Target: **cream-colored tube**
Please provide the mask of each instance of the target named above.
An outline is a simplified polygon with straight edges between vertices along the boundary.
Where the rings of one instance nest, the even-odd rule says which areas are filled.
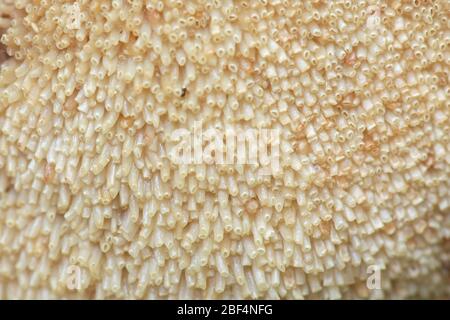
[[[450,115],[448,2],[441,0],[432,1],[368,0],[361,1],[195,0],[96,0],[58,1],[0,0],[0,37],[8,57],[0,57],[0,299],[27,298],[167,299],[224,298],[303,299],[449,297],[450,229]],[[264,131],[266,141],[258,141]]]

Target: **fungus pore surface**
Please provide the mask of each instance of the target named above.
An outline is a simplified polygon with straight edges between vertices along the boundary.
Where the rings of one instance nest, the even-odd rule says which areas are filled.
[[[433,298],[450,296],[450,204],[449,1],[366,0],[356,1],[236,0],[123,0],[101,1],[0,0],[1,65],[0,78],[0,299],[105,298],[156,299],[246,299]],[[262,164],[233,161],[221,164],[212,156],[197,162],[177,162],[170,156],[177,145],[173,132],[192,131],[197,124],[223,132],[228,128],[277,132],[277,169],[266,170]]]

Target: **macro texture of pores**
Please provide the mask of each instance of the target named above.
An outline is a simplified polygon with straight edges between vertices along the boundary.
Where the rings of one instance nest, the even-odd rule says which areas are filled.
[[[449,1],[419,1],[173,0],[97,0],[61,1],[1,0],[0,29],[8,57],[0,68],[0,299],[27,298],[134,298],[138,299],[219,298],[325,298],[429,298],[450,296],[450,174]],[[170,134],[177,129],[190,129],[199,120],[207,127],[266,128],[280,131],[280,169],[263,175],[257,165],[204,163],[175,164],[168,155],[174,144]],[[379,286],[371,281],[371,275],[379,275]]]
[[[13,2],[13,0],[4,0],[0,1],[0,37],[10,25],[11,20],[13,17],[13,13],[15,12]],[[0,63],[2,63],[5,59],[6,61],[7,55],[4,46],[0,42]]]

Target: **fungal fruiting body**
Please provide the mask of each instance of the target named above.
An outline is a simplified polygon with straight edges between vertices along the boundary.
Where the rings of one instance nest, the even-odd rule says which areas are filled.
[[[10,26],[10,22],[12,17],[12,12],[14,11],[13,0],[3,0],[1,1],[0,2],[0,35],[2,35],[6,29]],[[2,63],[7,57],[6,53],[2,47],[0,47],[0,63]]]
[[[0,68],[0,299],[94,298],[169,299],[190,298],[303,299],[449,297],[450,229],[449,54],[449,1],[408,1],[168,0],[0,1],[2,42],[8,55]],[[278,131],[279,169],[263,173],[259,164],[201,162],[175,163],[169,155],[175,144],[170,135],[178,129],[191,130],[198,121],[206,128],[270,129]],[[372,288],[369,279],[377,270],[379,283]]]

